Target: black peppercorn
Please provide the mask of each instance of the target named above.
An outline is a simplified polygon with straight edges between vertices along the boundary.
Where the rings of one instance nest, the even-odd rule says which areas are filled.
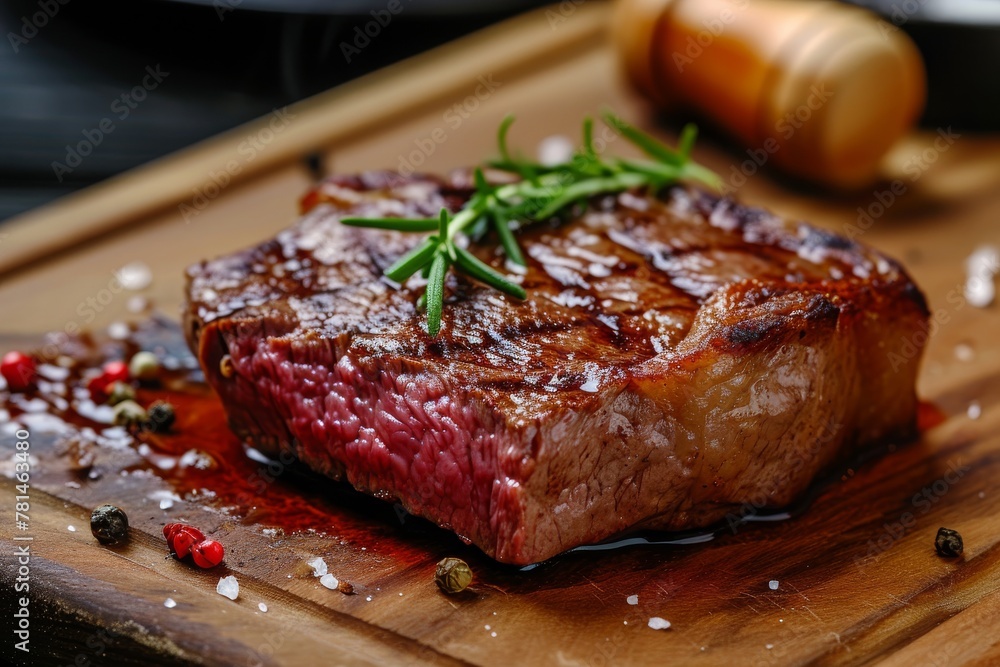
[[[128,538],[128,518],[124,511],[114,505],[106,504],[94,509],[91,516],[91,524],[92,534],[103,544],[113,545]]]
[[[155,401],[147,410],[148,415],[146,423],[149,430],[156,432],[165,432],[169,431],[175,420],[175,412],[173,407],[170,403],[162,401]]]
[[[935,541],[935,548],[939,556],[952,558],[960,556],[964,548],[962,537],[957,531],[948,528],[940,527],[937,533]]]

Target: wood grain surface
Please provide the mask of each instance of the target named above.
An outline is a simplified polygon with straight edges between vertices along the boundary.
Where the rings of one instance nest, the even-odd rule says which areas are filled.
[[[857,237],[902,260],[929,297],[934,322],[918,391],[947,416],[920,439],[844,473],[821,488],[807,511],[786,521],[745,525],[704,543],[570,554],[527,572],[498,566],[445,532],[413,520],[402,523],[392,507],[292,473],[280,474],[263,492],[297,518],[317,512],[317,532],[271,532],[287,519],[245,508],[226,514],[226,496],[186,495],[166,510],[156,500],[177,488],[151,472],[149,454],[130,448],[100,453],[97,480],[72,474],[56,436],[34,427],[31,503],[31,660],[15,654],[6,624],[0,656],[26,664],[412,665],[997,665],[1000,657],[1000,309],[973,307],[963,299],[964,260],[979,243],[1000,244],[1000,138],[960,134],[948,144],[934,128],[914,133],[889,156],[878,188],[848,196],[809,191],[755,168],[737,194],[741,199]],[[444,135],[419,168],[441,172],[491,154],[495,127],[509,111],[519,116],[511,141],[529,148],[548,135],[575,132],[581,118],[607,106],[668,139],[674,132],[624,85],[603,35],[608,9],[597,2],[540,11],[290,110],[294,117],[250,165],[186,220],[181,209],[235,153],[241,137],[263,128],[252,125],[0,228],[0,348],[37,343],[41,332],[93,328],[131,317],[126,305],[135,293],[118,289],[114,271],[135,260],[150,266],[154,282],[140,293],[173,318],[180,309],[185,265],[259,242],[290,222],[310,176],[297,157],[322,150],[327,168],[345,172],[397,166],[440,127]],[[215,533],[229,549],[225,567],[207,573],[165,557],[160,525],[183,517]],[[88,532],[90,508],[105,501],[127,507],[135,529],[127,546],[100,547]],[[176,436],[159,444],[177,450],[226,440],[218,409],[184,414]],[[471,593],[453,598],[439,594],[432,580],[435,561],[453,553],[467,558],[477,574]],[[711,136],[696,148],[696,157],[730,180],[748,155]],[[359,592],[350,596],[321,587],[303,562],[318,554]],[[4,605],[12,603],[14,529],[9,511],[0,525]],[[958,529],[965,538],[965,556],[951,561],[936,556],[932,543],[939,525]],[[449,110],[474,98],[484,76],[494,88],[456,123]],[[235,603],[214,592],[221,574],[235,574],[242,588]],[[263,464],[229,458],[225,470],[255,470]],[[671,621],[671,630],[651,630],[646,622],[655,615]],[[13,503],[13,482],[4,482],[8,502]],[[567,12],[555,23],[547,11]]]

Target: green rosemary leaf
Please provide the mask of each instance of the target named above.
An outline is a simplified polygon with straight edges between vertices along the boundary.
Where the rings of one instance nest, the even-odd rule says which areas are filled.
[[[431,237],[422,244],[399,259],[384,272],[387,277],[398,283],[402,283],[432,260],[438,249],[439,244],[436,237]]]
[[[606,122],[651,157],[665,163],[680,166],[684,160],[678,152],[671,149],[652,136],[633,126],[608,111],[604,116]]]
[[[444,284],[449,263],[446,255],[439,252],[434,255],[425,293],[426,297],[427,319],[428,333],[433,337],[439,333],[443,308]]]
[[[540,220],[548,219],[565,207],[583,198],[604,192],[616,192],[645,184],[647,180],[640,174],[623,173],[616,176],[601,178],[593,178],[568,185],[564,189],[536,214],[536,218]]]
[[[678,144],[678,150],[683,160],[687,162],[690,158],[693,147],[697,137],[697,128],[694,124],[688,123],[683,127]]]
[[[508,163],[515,163],[511,157],[507,145],[507,134],[515,119],[514,115],[508,114],[503,119],[498,129],[498,134],[497,138],[498,148],[501,157],[501,161]]]
[[[518,176],[516,182],[494,185],[487,180],[480,166],[473,171],[474,191],[461,209],[453,214],[444,208],[436,219],[366,218],[344,218],[344,224],[412,232],[435,232],[422,243],[393,264],[386,272],[387,277],[401,283],[418,271],[428,280],[427,288],[417,302],[418,308],[426,309],[428,332],[436,336],[440,329],[444,300],[444,280],[452,266],[492,287],[519,298],[525,298],[524,290],[456,244],[457,234],[481,243],[490,226],[495,226],[498,240],[509,260],[524,267],[525,261],[514,232],[529,223],[548,219],[596,195],[638,188],[654,191],[679,181],[697,181],[718,189],[722,183],[717,175],[690,159],[696,135],[695,126],[686,126],[680,134],[677,150],[665,145],[647,133],[629,124],[611,112],[602,115],[605,122],[646,154],[650,160],[631,160],[600,157],[595,146],[593,121],[588,117],[583,121],[582,146],[569,161],[551,166],[518,156],[510,150],[507,139],[514,117],[507,116],[498,128],[497,141],[500,158],[484,163]]]
[[[523,180],[533,181],[540,175],[549,171],[544,166],[512,155],[507,146],[507,134],[515,119],[514,115],[507,115],[503,120],[498,131],[498,149],[500,153],[500,159],[488,162],[491,167],[518,174]]]
[[[586,117],[583,122],[583,155],[590,159],[596,160],[597,155],[593,145],[593,121],[591,117]]]
[[[384,218],[369,218],[347,217],[340,220],[342,224],[352,226],[394,230],[404,232],[423,232],[432,231],[438,228],[438,219]]]
[[[723,186],[723,181],[716,173],[701,165],[693,162],[689,162],[684,165],[682,177],[683,180],[691,180],[698,181],[717,191],[721,190]]]
[[[493,188],[489,184],[486,179],[481,168],[477,167],[473,172],[475,188],[480,195],[487,195],[491,193]]]
[[[526,298],[526,292],[518,285],[510,281],[473,255],[462,248],[456,247],[456,264],[465,273],[497,289],[517,298],[522,299]]]
[[[679,180],[683,174],[683,167],[655,162],[649,162],[634,160],[619,160],[619,164],[627,173],[637,173],[645,176],[650,180],[653,185]]]
[[[601,161],[594,146],[593,139],[593,120],[588,117],[584,119],[583,134],[583,145],[581,149],[568,164],[557,167],[560,173],[564,174],[568,177],[579,178],[606,175],[611,173],[610,165]]]
[[[447,209],[442,207],[440,211],[438,222],[438,238],[442,240],[448,240],[448,227],[450,219],[450,215]]]
[[[526,266],[525,260],[519,246],[509,225],[509,221],[503,216],[498,215],[494,217],[494,222],[497,234],[507,258],[512,262],[521,266]]]

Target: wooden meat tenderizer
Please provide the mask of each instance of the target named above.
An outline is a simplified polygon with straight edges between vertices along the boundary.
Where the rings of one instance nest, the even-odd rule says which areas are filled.
[[[613,25],[614,41],[630,79],[645,95],[662,107],[685,107],[708,119],[738,139],[755,163],[770,162],[792,175],[839,189],[856,189],[874,181],[883,155],[915,124],[925,100],[925,70],[914,43],[901,31],[865,10],[829,0],[618,0]]]

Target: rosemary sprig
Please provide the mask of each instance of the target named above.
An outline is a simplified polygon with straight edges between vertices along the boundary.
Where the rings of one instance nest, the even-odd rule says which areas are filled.
[[[504,185],[489,184],[480,167],[474,170],[475,192],[460,210],[454,213],[443,208],[437,218],[423,219],[347,217],[341,220],[343,224],[408,232],[436,232],[385,270],[385,276],[400,284],[420,270],[427,280],[427,286],[417,305],[426,309],[428,334],[435,337],[440,330],[444,301],[444,283],[449,270],[453,268],[520,300],[526,297],[525,290],[467,251],[458,240],[462,235],[479,241],[491,230],[495,231],[507,260],[516,265],[527,266],[514,232],[524,225],[553,218],[574,209],[585,208],[589,198],[595,195],[639,188],[655,191],[677,181],[699,181],[713,188],[721,186],[715,173],[689,159],[697,131],[692,124],[683,129],[677,149],[671,148],[612,114],[604,113],[604,121],[648,156],[650,160],[612,158],[602,159],[594,148],[592,119],[586,118],[583,124],[583,145],[567,163],[544,165],[513,154],[508,147],[507,136],[514,118],[508,115],[500,125],[497,138],[499,158],[488,162],[488,167],[517,175],[522,180]]]

